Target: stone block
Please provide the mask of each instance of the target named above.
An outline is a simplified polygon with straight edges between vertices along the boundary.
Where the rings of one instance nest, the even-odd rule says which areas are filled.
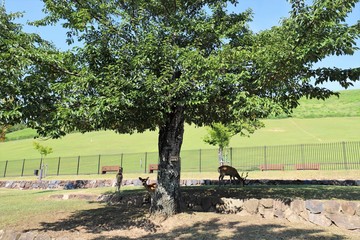
[[[310,213],[309,216],[309,221],[315,224],[320,226],[325,227],[331,226],[332,222],[331,220],[323,215],[319,214]]]
[[[342,202],[341,205],[341,209],[344,214],[351,215],[351,216],[356,214],[357,204],[353,202],[349,202],[345,201],[347,202]]]
[[[260,199],[260,205],[261,205],[265,208],[273,208],[273,199]]]
[[[268,219],[274,219],[275,217],[274,218],[274,213],[273,209],[264,209],[263,213],[261,214],[263,218]]]
[[[325,212],[331,214],[335,214],[340,212],[340,203],[336,201],[332,200],[328,201],[324,202],[324,203],[323,207]]]
[[[290,209],[294,212],[298,214],[300,214],[300,213],[305,211],[306,210],[305,207],[304,202],[305,201],[301,200],[295,199],[297,200],[292,201],[290,205]]]
[[[7,231],[3,231],[3,232],[0,236],[1,236],[0,240],[18,240],[21,234],[21,233],[11,230],[5,230]]]
[[[310,213],[316,214],[319,213],[323,212],[323,202],[318,200],[306,200],[305,203],[305,208],[310,211]]]
[[[273,215],[278,218],[284,218],[284,212],[280,209],[276,209],[273,211]]]
[[[305,212],[302,212],[298,215],[306,221],[309,221],[309,212],[307,211],[303,211]]]
[[[286,207],[285,203],[281,200],[274,200],[273,204],[273,208],[276,210],[280,210],[283,211],[287,208]]]
[[[245,200],[243,207],[245,210],[252,214],[256,214],[258,212],[259,200],[257,199],[250,199],[246,201]]]
[[[289,208],[288,208],[283,212],[284,214],[284,218],[288,219],[290,216],[294,214],[292,210]]]
[[[304,222],[304,219],[298,215],[294,213],[290,214],[287,218],[288,221],[293,223],[297,223]]]
[[[22,233],[18,240],[32,240],[36,239],[37,234],[33,232],[29,231],[31,232]]]
[[[360,229],[360,218],[357,216],[351,216],[339,213],[340,214],[331,214],[328,216],[338,227],[350,230],[356,230]]]

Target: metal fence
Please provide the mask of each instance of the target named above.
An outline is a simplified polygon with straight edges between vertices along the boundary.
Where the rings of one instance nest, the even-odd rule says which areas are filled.
[[[314,168],[320,170],[335,170],[360,169],[360,142],[339,142],[331,143],[272,146],[246,147],[240,148],[228,148],[225,155],[225,164],[229,164],[242,171],[254,171],[276,169],[285,170],[294,170],[303,169],[299,166],[310,169]],[[39,159],[29,159],[0,161],[0,176],[5,177],[31,176],[44,165],[46,170],[46,175],[78,175],[101,174],[101,166],[117,165],[121,166],[129,173],[147,173],[149,169],[149,164],[154,164],[158,163],[158,152],[146,152],[144,153],[125,153],[109,155],[76,156]],[[185,150],[181,152],[181,171],[186,172],[210,172],[215,171],[219,165],[218,160],[218,153],[217,149],[200,149],[198,150]]]

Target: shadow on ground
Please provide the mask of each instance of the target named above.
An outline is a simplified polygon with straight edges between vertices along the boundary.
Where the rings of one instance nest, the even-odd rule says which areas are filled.
[[[149,204],[144,204],[144,199],[147,194],[139,194],[132,197],[124,197],[120,195],[113,195],[111,203],[100,208],[80,211],[74,213],[65,219],[58,220],[54,222],[42,222],[40,227],[36,229],[29,229],[26,231],[55,232],[59,232],[66,233],[67,236],[72,233],[77,234],[82,233],[87,235],[83,239],[99,240],[106,239],[114,240],[118,239],[219,239],[311,239],[349,239],[342,235],[315,227],[303,228],[299,226],[282,223],[277,220],[272,221],[268,220],[260,221],[249,217],[249,221],[241,217],[234,215],[222,215],[215,213],[206,213],[189,212],[174,216],[162,222],[157,219],[150,218],[148,212]]]

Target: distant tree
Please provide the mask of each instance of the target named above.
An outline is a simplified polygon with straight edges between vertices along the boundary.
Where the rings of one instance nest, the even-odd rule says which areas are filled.
[[[350,27],[343,22],[358,0],[316,0],[309,6],[301,0],[290,0],[293,9],[288,18],[283,20],[280,26],[255,34],[248,29],[247,24],[253,14],[250,10],[240,13],[230,13],[226,11],[228,4],[236,4],[236,0],[210,0],[194,1],[184,0],[160,1],[138,0],[134,1],[106,0],[44,0],[47,17],[34,23],[38,25],[49,25],[61,20],[62,25],[69,29],[67,42],[71,43],[77,38],[83,44],[72,52],[59,53],[48,46],[38,48],[32,52],[19,52],[22,33],[17,31],[6,45],[1,45],[1,52],[11,56],[28,56],[28,62],[22,62],[27,68],[4,91],[1,83],[1,93],[9,91],[15,102],[4,111],[12,116],[11,120],[22,119],[42,135],[60,137],[73,130],[84,132],[105,129],[113,130],[120,133],[142,132],[146,130],[159,130],[158,144],[159,156],[158,187],[153,195],[151,212],[170,215],[181,211],[180,172],[181,161],[180,154],[185,122],[201,126],[221,123],[225,125],[236,122],[257,120],[282,111],[289,112],[298,105],[298,100],[303,96],[325,99],[335,93],[311,84],[311,79],[315,79],[315,84],[327,81],[339,81],[345,88],[359,77],[360,68],[352,69],[324,68],[314,69],[314,64],[330,55],[352,54],[356,49],[355,39],[359,37],[359,24]],[[0,61],[4,62],[4,56],[0,55]],[[10,33],[0,30],[3,35]]]
[[[218,161],[221,166],[224,162],[224,149],[228,147],[230,143],[232,137],[238,134],[242,136],[248,136],[253,133],[254,133],[256,129],[263,127],[264,125],[263,123],[257,120],[250,123],[246,122],[239,122],[235,124],[230,124],[226,126],[220,123],[215,123],[210,126],[207,130],[207,134],[204,138],[204,142],[214,146],[218,146]]]
[[[46,157],[47,155],[52,153],[53,151],[54,150],[50,147],[41,145],[41,144],[37,142],[33,142],[34,149],[38,151],[41,155],[41,157],[42,159]]]

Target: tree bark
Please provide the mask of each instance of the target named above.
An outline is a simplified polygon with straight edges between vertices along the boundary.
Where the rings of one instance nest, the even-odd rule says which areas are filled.
[[[181,163],[180,152],[182,144],[184,131],[184,108],[177,106],[179,107],[174,107],[172,112],[168,114],[168,119],[164,125],[160,126],[158,143],[159,155],[159,167],[157,179],[158,185],[156,191],[152,196],[151,213],[169,216],[181,212],[181,200],[180,181]]]
[[[0,142],[5,142],[7,129],[10,127],[8,125],[4,125],[0,127],[1,131],[0,129]]]

